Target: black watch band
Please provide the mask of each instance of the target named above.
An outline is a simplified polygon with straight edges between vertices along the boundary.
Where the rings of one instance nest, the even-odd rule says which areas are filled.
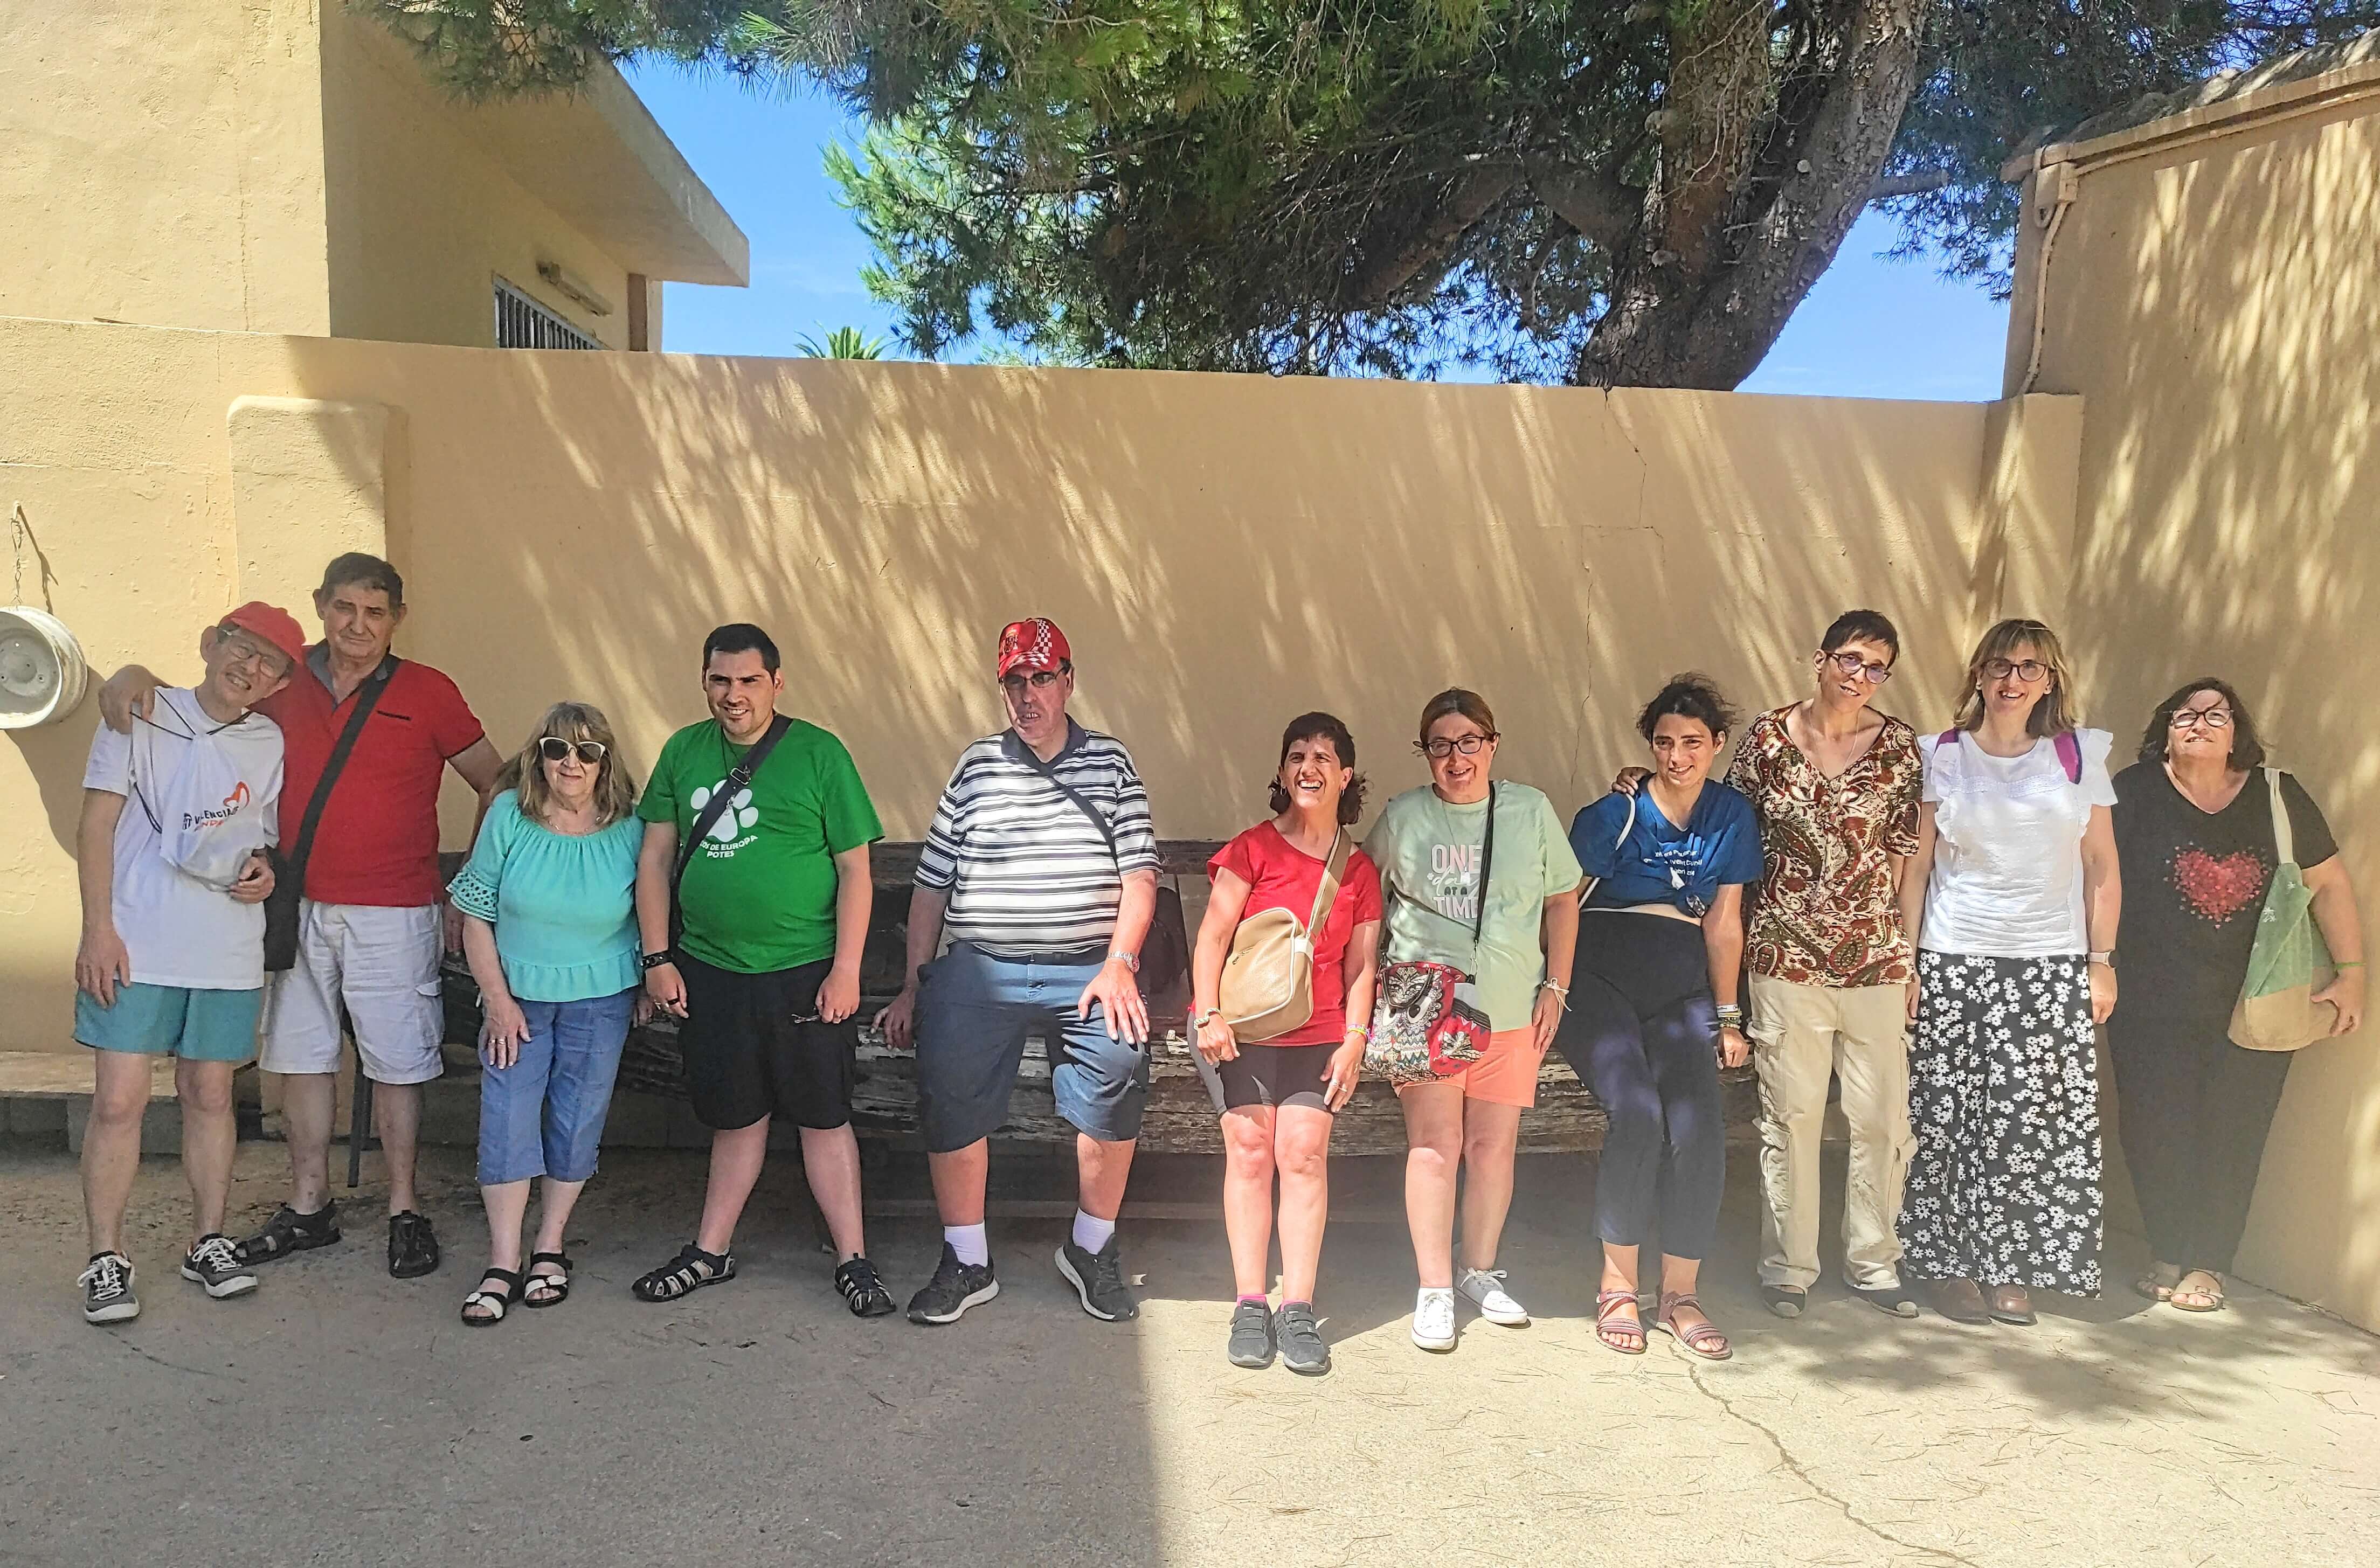
[[[640,959],[640,969],[648,971],[666,964],[674,964],[675,959],[674,951],[666,949],[659,952],[643,954]]]

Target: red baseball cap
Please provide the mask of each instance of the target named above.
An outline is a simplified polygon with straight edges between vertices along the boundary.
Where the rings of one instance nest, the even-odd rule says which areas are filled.
[[[308,645],[299,623],[286,610],[261,601],[251,601],[231,610],[218,624],[237,627],[261,640],[284,654],[294,666],[304,662]]]
[[[1004,679],[1014,670],[1055,669],[1071,661],[1071,648],[1065,635],[1051,620],[1037,617],[1009,623],[1002,632],[998,646],[996,678]]]

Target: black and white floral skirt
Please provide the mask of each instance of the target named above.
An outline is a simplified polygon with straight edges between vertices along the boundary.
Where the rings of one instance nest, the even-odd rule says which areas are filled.
[[[1957,956],[1920,951],[1921,1011],[1911,1049],[1911,1113],[1915,1142],[1899,1227],[1907,1275],[1919,1279],[1971,1278],[1985,1285],[2013,1285],[2088,1297],[2101,1285],[2102,1158],[2095,1054],[2086,960],[2081,956],[2030,959]]]

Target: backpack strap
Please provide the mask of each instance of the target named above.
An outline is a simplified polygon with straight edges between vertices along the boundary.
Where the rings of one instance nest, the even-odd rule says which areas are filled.
[[[2078,734],[2070,729],[2059,733],[2054,738],[2054,747],[2070,783],[2081,784],[2082,771],[2082,758]]]

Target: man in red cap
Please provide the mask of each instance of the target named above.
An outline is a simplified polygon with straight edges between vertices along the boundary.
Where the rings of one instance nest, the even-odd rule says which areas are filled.
[[[77,844],[84,925],[77,957],[76,1039],[94,1051],[95,1085],[80,1164],[92,1255],[79,1280],[87,1321],[118,1322],[139,1315],[132,1264],[122,1249],[123,1221],[138,1164],[153,1057],[173,1055],[183,1122],[182,1158],[195,1205],[191,1244],[180,1272],[215,1298],[245,1294],[256,1285],[223,1233],[237,1136],[231,1092],[236,1067],[254,1056],[263,987],[263,901],[273,887],[271,861],[285,757],[283,731],[251,708],[285,686],[306,654],[302,631],[287,612],[255,602],[234,610],[200,638],[206,676],[196,688],[163,688],[130,736],[101,726],[91,743]]]
[[[1027,1035],[1038,1032],[1050,1043],[1056,1109],[1077,1128],[1078,1210],[1055,1263],[1090,1315],[1111,1321],[1137,1316],[1114,1234],[1146,1099],[1148,1013],[1138,984],[1138,953],[1154,912],[1159,859],[1145,788],[1122,743],[1074,723],[1065,711],[1075,684],[1069,644],[1054,622],[1038,617],[1008,624],[999,641],[995,670],[1011,728],[966,748],[941,798],[918,866],[908,923],[906,983],[880,1019],[894,1048],[917,1044],[921,1121],[946,1242],[937,1272],[907,1308],[913,1322],[944,1324],[998,1294],[984,1221],[989,1136],[1003,1120]],[[946,928],[952,946],[935,957]]]

